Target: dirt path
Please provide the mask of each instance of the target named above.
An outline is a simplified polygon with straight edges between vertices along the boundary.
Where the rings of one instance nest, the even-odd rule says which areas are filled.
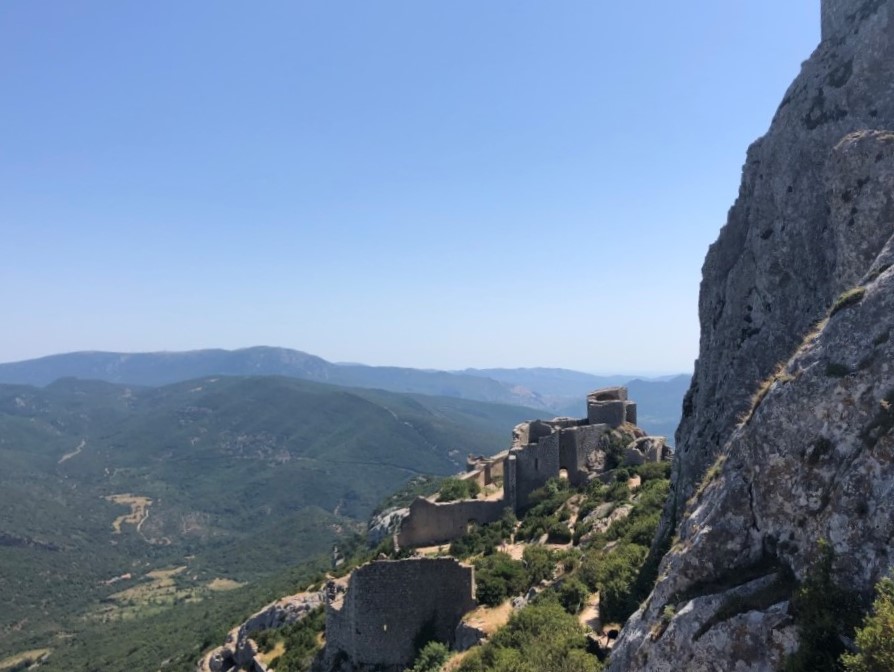
[[[59,459],[58,464],[61,464],[74,457],[81,453],[83,449],[86,445],[86,440],[81,440],[80,444],[76,447],[74,451],[65,454]]]
[[[588,600],[584,608],[579,615],[579,621],[587,628],[598,632],[601,625],[599,618],[599,598],[598,593],[594,593]]]

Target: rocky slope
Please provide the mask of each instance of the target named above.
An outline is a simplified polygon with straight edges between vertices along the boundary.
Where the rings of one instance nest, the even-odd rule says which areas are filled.
[[[702,330],[700,354],[678,435],[672,520],[682,519],[678,541],[663,562],[655,592],[626,626],[612,657],[611,670],[774,670],[798,642],[789,606],[790,575],[802,580],[822,538],[830,541],[836,554],[837,579],[847,588],[866,594],[891,565],[889,542],[894,532],[890,494],[894,486],[894,442],[888,432],[894,425],[894,376],[890,330],[894,328],[894,241],[894,129],[894,90],[894,8],[883,0],[823,0],[823,40],[786,94],[769,131],[748,152],[740,195],[704,265],[700,304]]]

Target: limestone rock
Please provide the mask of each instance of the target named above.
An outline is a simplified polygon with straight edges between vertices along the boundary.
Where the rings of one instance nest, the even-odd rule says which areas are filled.
[[[316,608],[323,606],[325,599],[323,591],[301,593],[285,597],[270,604],[254,614],[242,624],[238,630],[238,641],[243,640],[253,634],[264,630],[284,627],[301,620]]]
[[[889,496],[894,488],[894,294],[894,131],[894,98],[894,8],[883,0],[823,0],[824,39],[786,95],[768,134],[750,148],[739,198],[706,261],[700,301],[701,351],[677,436],[673,492],[675,498],[664,526],[680,519],[679,540],[662,561],[655,590],[625,626],[611,656],[609,670],[775,670],[799,643],[788,605],[796,580],[802,580],[817,552],[818,539],[828,539],[836,555],[835,578],[843,588],[867,595],[894,564],[894,500]],[[722,457],[697,486],[719,453]],[[830,311],[830,319],[815,326]]]
[[[637,438],[628,445],[625,451],[625,463],[631,465],[638,465],[647,462],[658,462],[666,460],[670,457],[670,450],[666,443],[666,437],[650,436]],[[627,462],[629,453],[631,462]]]
[[[325,593],[321,591],[295,594],[281,599],[268,605],[254,614],[241,625],[231,630],[224,645],[211,651],[200,660],[197,667],[198,672],[228,672],[244,667],[248,669],[260,669],[260,663],[254,660],[257,653],[257,645],[250,639],[251,635],[264,630],[282,627],[300,621],[325,602]]]
[[[456,628],[454,645],[453,646],[454,650],[462,652],[467,650],[481,643],[487,636],[484,630],[463,621]]]
[[[408,516],[410,512],[409,508],[398,508],[387,510],[373,517],[368,524],[367,538],[369,545],[374,547],[387,538],[397,533],[403,520]]]
[[[867,271],[887,240],[891,220],[886,218],[885,164],[889,159],[882,136],[840,144],[850,133],[894,128],[894,62],[889,22],[890,4],[881,0],[823,0],[824,38],[785,95],[767,134],[748,149],[739,196],[717,241],[711,246],[704,264],[699,306],[701,326],[700,351],[675,442],[677,457],[674,468],[674,512],[678,519],[701,477],[730,436],[758,386],[780,362],[787,360],[805,335],[840,294],[854,285]],[[873,163],[879,151],[881,166]],[[869,145],[880,145],[875,155]]]
[[[633,506],[626,504],[616,506],[612,503],[602,505],[586,517],[583,522],[586,525],[592,522],[592,526],[588,532],[580,539],[582,543],[588,542],[591,538],[608,530],[614,522],[627,518],[633,510]]]

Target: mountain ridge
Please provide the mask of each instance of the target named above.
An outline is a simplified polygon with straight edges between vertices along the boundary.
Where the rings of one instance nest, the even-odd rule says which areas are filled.
[[[45,386],[60,378],[96,379],[114,383],[147,386],[160,386],[212,375],[237,376],[271,375],[345,386],[405,393],[452,397],[501,404],[520,405],[561,414],[579,415],[581,401],[592,389],[644,379],[634,375],[598,375],[558,368],[472,369],[453,371],[331,362],[303,351],[269,346],[255,346],[236,350],[210,349],[132,353],[85,351],[58,354],[16,362],[0,363],[0,383]],[[672,436],[680,417],[683,385],[665,385],[669,377],[643,381],[664,391],[671,406],[661,401],[662,413],[652,413],[650,431]],[[638,391],[643,397],[658,399],[655,393]],[[688,373],[670,377],[675,381]]]

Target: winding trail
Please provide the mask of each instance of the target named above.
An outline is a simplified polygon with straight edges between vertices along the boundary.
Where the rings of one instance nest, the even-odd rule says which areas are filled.
[[[59,459],[58,464],[61,464],[74,457],[81,453],[86,445],[86,441],[87,440],[83,439],[74,451],[65,454]]]

